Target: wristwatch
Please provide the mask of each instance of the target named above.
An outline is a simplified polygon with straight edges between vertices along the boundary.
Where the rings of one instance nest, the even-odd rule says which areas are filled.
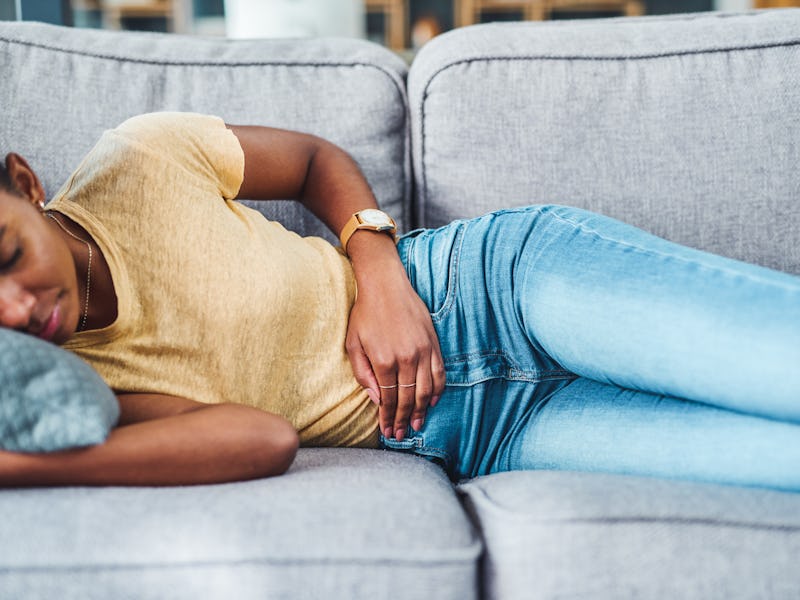
[[[344,226],[340,234],[340,241],[345,254],[347,253],[347,244],[354,233],[358,230],[367,230],[379,233],[385,232],[395,239],[396,227],[395,221],[386,213],[381,210],[369,208],[359,211],[353,214],[353,215]]]

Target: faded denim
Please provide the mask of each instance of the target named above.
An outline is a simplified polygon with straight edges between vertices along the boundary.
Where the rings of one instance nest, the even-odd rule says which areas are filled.
[[[430,410],[424,426],[401,441],[381,439],[386,448],[414,452],[440,462],[454,479],[516,469],[555,469],[614,472],[800,490],[800,398],[800,278],[677,245],[607,217],[564,206],[535,206],[498,211],[472,220],[458,221],[437,230],[413,230],[397,244],[412,284],[430,309],[445,361],[448,385],[438,405]]]

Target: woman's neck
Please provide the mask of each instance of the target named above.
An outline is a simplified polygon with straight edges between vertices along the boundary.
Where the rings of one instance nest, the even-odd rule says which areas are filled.
[[[102,251],[90,234],[76,222],[59,212],[52,211],[48,213],[53,218],[72,256],[75,267],[78,286],[78,294],[82,311],[88,299],[88,309],[83,330],[101,329],[110,325],[117,319],[117,299],[110,269]],[[91,263],[90,265],[88,245],[91,249]]]

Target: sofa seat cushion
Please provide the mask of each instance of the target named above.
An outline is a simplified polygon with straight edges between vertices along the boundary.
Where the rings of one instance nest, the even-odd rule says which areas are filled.
[[[800,581],[796,565],[800,550],[800,494],[606,474],[542,471],[505,473],[478,478],[460,486],[468,510],[480,525],[486,549],[482,570],[485,597],[505,600],[574,599],[679,598],[683,599],[800,598]]]
[[[438,468],[422,459],[375,450],[335,449],[302,449],[289,472],[280,477],[235,484],[162,488],[77,488],[0,491],[0,537],[4,542],[0,557],[0,595],[5,598],[115,599],[128,598],[246,599],[265,598],[420,598],[435,590],[435,598],[467,599],[476,597],[478,557],[482,548],[448,480]]]

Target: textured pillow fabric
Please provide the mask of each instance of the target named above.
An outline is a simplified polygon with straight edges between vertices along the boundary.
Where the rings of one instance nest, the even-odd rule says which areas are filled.
[[[50,343],[7,329],[0,329],[0,449],[25,452],[42,452],[96,444],[104,441],[119,416],[118,402],[112,391],[88,365],[72,354]]]

